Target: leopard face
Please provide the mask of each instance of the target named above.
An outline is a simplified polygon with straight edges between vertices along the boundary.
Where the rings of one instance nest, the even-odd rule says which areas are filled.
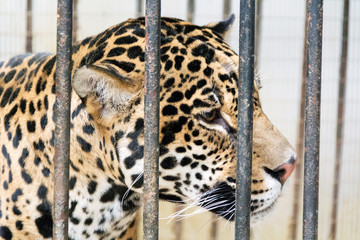
[[[145,19],[130,19],[97,35],[83,40],[73,46],[72,69],[70,180],[70,215],[69,236],[74,239],[92,238],[97,239],[128,239],[135,236],[136,214],[142,200],[144,144],[144,117]],[[235,208],[236,158],[238,99],[238,56],[222,39],[235,18],[231,17],[226,21],[200,27],[178,19],[163,18],[161,22],[160,122],[159,196],[163,200],[188,203],[201,206],[229,220],[233,220]],[[0,158],[2,193],[0,197],[0,236],[8,240],[13,237],[39,239],[52,237],[52,224],[53,188],[54,126],[55,90],[54,77],[56,62],[56,55],[37,54],[18,56],[0,64],[0,136],[2,153]],[[271,209],[280,193],[282,186],[294,168],[295,154],[289,143],[271,123],[263,112],[260,103],[257,84],[255,84],[251,211],[252,220],[261,219]]]

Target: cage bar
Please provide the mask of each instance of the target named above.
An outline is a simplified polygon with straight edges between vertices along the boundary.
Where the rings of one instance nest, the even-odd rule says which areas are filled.
[[[26,7],[26,39],[25,48],[26,52],[32,52],[32,47],[33,33],[32,29],[33,25],[32,20],[32,0],[27,0]]]
[[[337,119],[336,142],[335,158],[334,173],[334,181],[333,190],[331,219],[330,234],[330,239],[332,240],[336,239],[337,221],[337,215],[339,200],[338,198],[339,194],[341,166],[342,154],[343,146],[344,110],[346,95],[346,74],[347,66],[348,44],[348,36],[349,14],[349,0],[344,0],[342,27],[342,39],[341,58],[339,79],[338,100]]]
[[[194,21],[194,17],[195,5],[195,1],[193,0],[188,0],[187,3],[187,21],[192,22]]]
[[[303,172],[304,146],[304,142],[305,104],[305,94],[306,72],[306,52],[307,22],[307,18],[305,18],[304,25],[303,51],[302,62],[302,78],[301,82],[300,105],[298,128],[296,147],[296,153],[297,157],[296,166],[294,172],[294,178],[293,205],[292,214],[290,222],[290,226],[289,239],[296,240],[298,231],[299,219],[298,220],[300,206],[301,202],[301,194],[303,178]],[[307,12],[305,9],[305,16]]]
[[[240,0],[240,19],[239,42],[239,78],[238,85],[239,89],[238,114],[238,126],[237,135],[238,139],[237,154],[237,166],[236,197],[235,238],[238,240],[250,239],[250,216],[251,184],[252,154],[253,115],[253,101],[254,79],[254,53],[255,17],[255,1],[251,0]]]
[[[56,88],[56,99],[55,114],[56,118],[55,123],[55,137],[54,178],[54,211],[53,238],[56,240],[68,240],[68,213],[69,187],[68,183],[69,179],[69,164],[70,142],[70,113],[71,91],[71,66],[72,44],[72,0],[58,0],[57,19],[57,44],[56,67],[56,76],[55,80]]]
[[[320,119],[321,85],[321,73],[322,41],[323,15],[323,0],[308,0],[307,3],[307,60],[305,114],[305,137],[304,172],[304,191],[303,202],[304,206],[303,213],[303,239],[310,240],[314,240],[318,238],[318,204],[319,182],[319,159],[320,137]]]
[[[158,225],[159,205],[158,201],[159,197],[158,189],[159,189],[158,173],[159,165],[158,161],[159,155],[159,91],[160,69],[160,7],[161,5],[160,0],[146,0],[145,29],[146,29],[145,50],[145,115],[144,122],[145,126],[144,133],[144,184],[143,188],[144,196],[143,231],[145,240],[154,240],[158,239]]]
[[[78,39],[78,30],[79,26],[78,21],[78,6],[79,0],[73,0],[73,20],[72,37],[72,42],[75,43]]]

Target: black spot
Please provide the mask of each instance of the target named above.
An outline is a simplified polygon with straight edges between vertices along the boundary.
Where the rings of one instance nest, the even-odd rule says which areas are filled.
[[[5,158],[7,161],[8,166],[10,169],[11,163],[11,159],[9,153],[8,153],[6,148],[4,144],[2,147],[2,153]]]
[[[83,131],[87,134],[91,135],[94,131],[95,130],[93,126],[91,125],[84,125],[83,127]]]
[[[26,105],[27,101],[23,99],[21,99],[20,104],[20,108],[22,113],[25,113],[26,109]]]
[[[4,79],[4,82],[7,83],[12,80],[15,74],[16,74],[16,70],[11,70],[11,71],[7,73]]]
[[[178,113],[177,108],[171,105],[169,105],[165,106],[162,110],[162,114],[165,116],[176,115]]]
[[[97,167],[102,170],[104,171],[104,167],[101,159],[99,158],[97,158]]]
[[[47,195],[47,193],[48,189],[43,185],[41,185],[38,190],[38,191],[37,195],[39,199],[44,200],[46,199]]]
[[[33,101],[31,101],[29,105],[29,111],[32,116],[35,112],[35,109]]]
[[[16,220],[16,229],[21,231],[23,229],[23,225],[22,221],[18,220],[17,222]]]
[[[202,175],[200,173],[196,173],[195,175],[197,179],[202,180]]]
[[[88,185],[88,191],[91,195],[92,194],[96,191],[97,185],[97,183],[95,181],[91,180]]]
[[[14,148],[17,148],[19,145],[20,140],[21,142],[22,136],[22,132],[20,126],[18,125],[16,129],[15,135],[13,139],[13,144]]]
[[[84,225],[91,225],[91,224],[93,221],[93,219],[91,218],[87,218],[84,223],[86,224]]]
[[[185,166],[191,163],[192,161],[189,157],[186,157],[182,158],[182,159],[180,163],[181,166]]]
[[[11,87],[7,88],[3,95],[2,100],[0,104],[0,105],[2,108],[6,106],[10,97],[12,93],[13,89],[14,88]]]
[[[190,89],[186,90],[185,95],[186,98],[189,99],[192,97],[196,90],[197,89],[195,85],[193,85]]]
[[[12,210],[15,215],[20,216],[22,213],[18,207],[17,206],[13,206]]]
[[[4,238],[6,240],[11,240],[13,236],[13,235],[9,228],[5,226],[0,226],[0,237]]]
[[[172,169],[176,166],[177,162],[177,159],[174,157],[168,157],[164,158],[161,162],[161,164],[160,164],[162,168],[167,169]]]
[[[73,119],[78,116],[78,115],[80,112],[84,107],[84,105],[83,104],[79,104],[76,108],[72,113],[72,119]]]
[[[46,126],[48,121],[47,116],[45,113],[41,118],[40,124],[41,122],[41,128],[44,130]]]
[[[190,114],[191,112],[191,110],[192,108],[185,104],[181,104],[180,106],[180,110],[186,114]]]
[[[175,59],[175,68],[176,70],[180,70],[182,65],[183,60],[184,62],[184,57],[182,56],[175,56],[174,61]]]
[[[130,62],[120,61],[121,62],[111,59],[106,60],[102,61],[102,63],[108,63],[116,66],[120,68],[128,73],[134,70],[135,66],[135,64]]]
[[[212,75],[213,71],[213,69],[209,67],[206,67],[203,72],[204,72],[204,74],[208,77],[210,77]]]
[[[171,88],[169,87],[173,86],[174,82],[174,78],[169,78],[169,80],[168,78],[164,84],[164,88]]]
[[[43,151],[45,148],[45,146],[42,140],[40,139],[39,138],[39,142],[33,142],[33,145],[36,151],[37,150]]]
[[[169,102],[178,102],[182,100],[184,96],[182,92],[178,91],[174,91],[176,92],[173,92],[169,98],[166,100]]]
[[[140,61],[143,61],[144,59],[144,54],[141,47],[139,46],[132,46],[134,47],[130,47],[127,51],[128,51],[128,56],[130,59],[134,59],[138,57],[140,57]]]
[[[69,181],[69,188],[70,190],[74,189],[77,179],[76,177],[71,177]]]
[[[13,91],[11,95],[9,100],[9,104],[11,104],[18,96],[20,89],[20,87],[19,87],[14,90],[16,91]]]
[[[169,71],[172,67],[173,65],[173,61],[169,60],[167,60],[165,64],[165,71]]]
[[[31,184],[32,182],[32,177],[24,170],[22,170],[21,173],[21,175],[24,180],[27,184]]]
[[[159,198],[163,200],[166,200],[172,202],[178,202],[176,203],[182,202],[182,199],[180,197],[173,195],[159,193]]]
[[[78,138],[76,138],[81,147],[83,151],[88,152],[90,152],[92,147],[92,145],[79,136],[76,137]]]
[[[198,160],[205,160],[206,158],[206,156],[202,154],[201,155],[193,154],[193,157]]]
[[[123,37],[120,37],[113,43],[119,45],[125,44],[129,44],[133,43],[137,41],[137,38],[132,36],[127,36]]]
[[[177,153],[182,153],[186,152],[186,149],[183,147],[177,147],[176,150]]]
[[[53,56],[45,65],[43,69],[43,73],[44,72],[48,75],[50,75],[52,71],[54,64],[56,60],[56,56]]]
[[[199,99],[195,99],[194,102],[194,107],[210,107],[211,105]]]
[[[133,187],[137,188],[141,188],[143,185],[143,175],[140,176],[140,178],[138,174],[134,174],[136,175],[132,175],[131,178],[133,182],[132,185],[133,183]]]
[[[10,127],[10,119],[16,114],[18,107],[17,103],[10,111],[9,113],[5,115],[4,120],[4,122],[5,130],[8,131]]]
[[[203,80],[199,80],[197,83],[197,88],[199,89],[206,85],[206,83],[207,83],[205,79],[201,79]]]
[[[199,71],[201,66],[201,62],[198,60],[194,60],[188,64],[188,70],[190,70],[192,72],[197,72]]]
[[[120,47],[115,48],[111,49],[107,56],[109,57],[113,57],[122,55],[126,50],[127,49]]]
[[[49,168],[44,167],[42,170],[42,174],[46,177],[49,177],[50,173],[50,172]]]
[[[16,189],[14,193],[13,193],[11,198],[13,202],[17,202],[19,196],[23,195],[23,193],[21,189],[19,188],[17,189]]]
[[[42,215],[42,216],[36,219],[35,222],[37,226],[39,232],[44,238],[48,238],[52,237],[52,228],[53,222],[51,212],[51,206],[46,200],[39,205],[38,204],[37,209]]]
[[[180,177],[168,175],[161,178],[165,179],[163,180],[171,181],[175,181],[180,180]]]

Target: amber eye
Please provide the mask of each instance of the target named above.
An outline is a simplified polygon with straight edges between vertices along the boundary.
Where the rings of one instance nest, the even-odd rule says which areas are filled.
[[[211,122],[215,120],[218,116],[218,111],[216,110],[210,110],[212,111],[204,112],[202,113],[201,116],[206,122]]]

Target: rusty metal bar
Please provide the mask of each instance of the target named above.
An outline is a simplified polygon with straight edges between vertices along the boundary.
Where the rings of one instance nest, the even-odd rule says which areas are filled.
[[[346,93],[346,75],[347,65],[348,45],[348,41],[349,9],[349,0],[344,0],[343,15],[342,38],[341,59],[339,79],[338,99],[337,120],[336,145],[335,161],[334,172],[334,179],[332,203],[331,223],[330,232],[330,239],[332,240],[336,239],[337,221],[337,213],[339,201],[339,190],[340,182],[341,164],[343,148],[343,132],[344,116]]]
[[[321,91],[321,68],[322,46],[323,12],[323,0],[307,0],[307,15],[307,62],[305,112],[305,142],[304,175],[304,191],[303,202],[304,206],[303,213],[303,239],[310,240],[314,240],[318,239],[318,207],[319,173],[319,159],[320,137],[320,113]]]
[[[56,118],[55,123],[55,137],[54,178],[54,212],[53,235],[53,239],[58,240],[68,240],[68,210],[69,190],[68,186],[69,174],[70,133],[70,113],[71,91],[71,66],[72,44],[72,0],[58,0],[57,19],[57,44],[56,67],[56,76],[55,80],[56,88],[56,99],[55,114]]]
[[[25,46],[26,52],[32,52],[32,42],[33,36],[32,25],[33,27],[32,18],[32,0],[27,0],[26,9],[26,41]]]
[[[137,6],[137,11],[136,13],[137,17],[141,17],[143,13],[143,0],[137,0],[137,4],[136,8]]]
[[[260,62],[259,53],[260,55],[260,47],[261,33],[262,21],[263,1],[261,0],[256,0],[256,14],[255,33],[255,66],[256,68],[259,66]]]
[[[78,29],[78,4],[79,0],[73,0],[73,21],[72,38],[72,42],[75,43],[78,39],[77,35]]]
[[[305,16],[304,27],[304,34],[303,51],[302,74],[301,88],[300,101],[300,112],[299,117],[297,139],[296,149],[297,159],[294,174],[295,183],[294,181],[293,204],[293,208],[291,220],[290,225],[290,240],[297,240],[297,233],[299,220],[298,219],[300,207],[301,196],[301,192],[302,188],[301,184],[303,181],[303,174],[304,144],[304,131],[305,125],[304,127],[305,117],[305,93],[306,71],[306,48],[307,26],[307,19]],[[306,16],[306,10],[305,13]]]
[[[231,1],[229,0],[223,0],[223,19],[226,19],[231,13]]]
[[[187,7],[187,21],[192,22],[193,22],[195,7],[195,1],[193,0],[188,0],[187,3],[188,4]]]
[[[254,79],[254,53],[255,17],[255,0],[240,0],[240,19],[239,42],[239,77],[238,126],[237,135],[238,139],[237,154],[237,170],[236,193],[235,238],[238,240],[245,240],[250,238],[250,216],[251,184],[252,154],[253,117],[253,101]]]
[[[145,112],[144,125],[145,123],[144,136],[145,145],[144,148],[144,184],[143,188],[144,196],[143,231],[145,240],[154,240],[158,239],[158,225],[159,203],[158,204],[159,194],[158,190],[159,188],[158,172],[159,166],[158,160],[159,156],[159,91],[160,69],[160,9],[161,5],[160,0],[146,0],[145,29],[146,29],[145,50]]]

